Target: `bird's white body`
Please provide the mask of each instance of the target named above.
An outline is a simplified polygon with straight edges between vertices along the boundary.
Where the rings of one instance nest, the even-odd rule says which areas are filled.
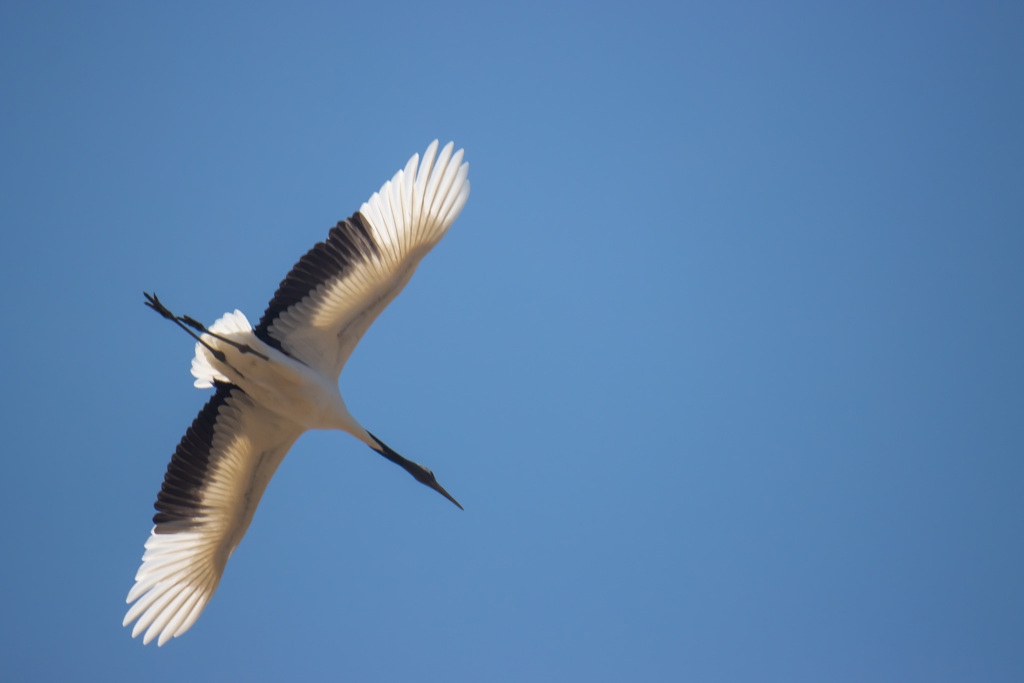
[[[336,429],[348,432],[457,504],[426,469],[398,455],[366,430],[351,416],[339,391],[338,380],[345,363],[365,331],[408,282],[422,257],[442,238],[463,207],[469,195],[468,166],[450,142],[439,153],[434,140],[420,161],[417,155],[349,219],[340,223],[298,262],[281,285],[255,329],[240,311],[225,314],[201,336],[192,365],[196,386],[217,388],[175,450],[156,504],[155,524],[127,603],[132,603],[123,624],[134,622],[133,637],[145,631],[144,642],[157,638],[160,645],[190,629],[215,591],[230,556],[246,532],[267,485],[296,439],[309,429]],[[154,309],[182,324],[153,297]]]
[[[207,339],[210,346],[226,355],[226,362],[218,361],[206,347],[197,343],[192,368],[196,388],[209,388],[217,382],[234,384],[243,390],[258,405],[306,430],[319,429],[336,429],[346,431],[373,448],[374,444],[369,435],[349,412],[341,395],[337,379],[330,378],[260,340],[253,332],[247,319],[240,310],[223,316],[211,327],[210,331],[256,351],[269,360],[212,337]]]

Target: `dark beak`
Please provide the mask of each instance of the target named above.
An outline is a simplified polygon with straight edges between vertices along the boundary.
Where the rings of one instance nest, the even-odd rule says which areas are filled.
[[[428,486],[442,495],[454,504],[461,510],[463,510],[463,508],[434,478],[430,483],[423,482]]]

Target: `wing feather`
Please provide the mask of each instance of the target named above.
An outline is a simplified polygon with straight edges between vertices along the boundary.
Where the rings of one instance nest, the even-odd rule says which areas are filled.
[[[124,618],[124,626],[135,621],[132,637],[144,632],[145,644],[158,637],[158,645],[189,630],[219,585],[226,562],[246,532],[264,490],[289,449],[305,429],[255,404],[244,391],[233,385],[218,383],[216,392],[200,412],[180,442],[171,461],[155,506],[154,527],[145,546],[143,560],[126,602],[133,603]]]
[[[299,260],[282,282],[254,332],[261,340],[336,380],[354,348],[372,322],[406,285],[422,258],[439,242],[464,206],[469,194],[468,164],[463,163],[463,150],[454,153],[450,142],[438,153],[436,140],[426,149],[421,163],[417,154],[361,206],[359,212],[332,228],[326,240],[317,244]]]

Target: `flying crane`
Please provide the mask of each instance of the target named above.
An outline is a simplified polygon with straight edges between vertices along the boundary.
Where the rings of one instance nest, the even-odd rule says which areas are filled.
[[[122,624],[134,623],[132,637],[144,632],[144,644],[156,638],[159,645],[184,633],[193,625],[216,590],[228,559],[246,532],[265,489],[288,451],[300,435],[310,429],[342,429],[461,508],[459,504],[437,481],[432,471],[399,455],[353,419],[340,393],[338,381],[344,365],[368,327],[409,281],[419,262],[442,239],[469,197],[468,164],[450,142],[439,152],[436,139],[420,158],[417,154],[349,218],[332,227],[326,240],[312,247],[287,274],[255,328],[239,310],[225,314],[208,328],[189,316],[176,316],[154,295],[146,294],[146,304],[190,333],[197,341],[191,369],[196,387],[216,389],[175,449],[155,505],[154,525],[127,601],[131,605]]]

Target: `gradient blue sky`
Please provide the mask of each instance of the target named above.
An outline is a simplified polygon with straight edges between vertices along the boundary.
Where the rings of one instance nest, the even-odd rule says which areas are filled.
[[[7,1],[0,5],[0,206],[4,336],[0,672],[4,680],[699,681],[1022,681],[1024,666],[1024,4],[1007,2],[579,3],[64,3]],[[341,381],[352,413],[399,452],[434,469],[464,513],[343,433],[308,433],[284,462],[210,606],[189,633],[158,650],[120,626],[167,460],[207,395],[191,387],[189,339],[142,306],[143,289],[207,323],[236,306],[256,320],[292,263],[435,137],[465,147],[474,191],[458,222],[356,351]]]

